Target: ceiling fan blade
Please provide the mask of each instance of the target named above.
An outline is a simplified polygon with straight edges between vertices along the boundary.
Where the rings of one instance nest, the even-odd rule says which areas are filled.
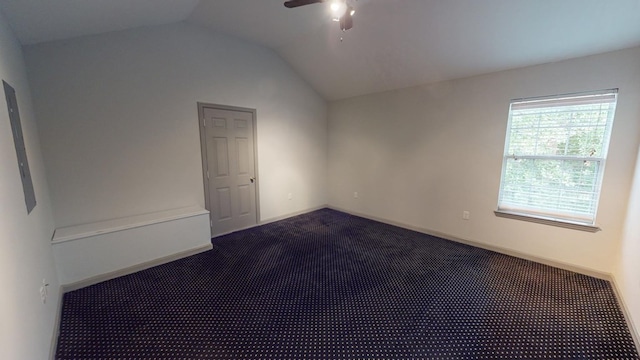
[[[321,3],[327,0],[289,0],[284,3],[284,6],[288,8],[293,8],[301,6],[308,5],[316,3]]]
[[[351,29],[353,26],[353,19],[351,14],[348,10],[339,20],[340,29],[344,31]]]

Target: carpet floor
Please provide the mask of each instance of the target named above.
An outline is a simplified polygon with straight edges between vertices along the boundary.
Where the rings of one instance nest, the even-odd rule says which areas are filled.
[[[56,357],[61,359],[640,359],[610,284],[606,281],[434,237],[327,209],[318,211],[213,239],[213,250],[65,294]]]

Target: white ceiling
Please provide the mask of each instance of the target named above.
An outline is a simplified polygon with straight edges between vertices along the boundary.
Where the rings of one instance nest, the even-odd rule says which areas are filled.
[[[331,22],[327,4],[317,4],[294,9],[285,8],[281,0],[0,0],[0,6],[23,44],[27,44],[184,20],[272,48],[324,97],[332,100],[370,93],[572,58],[640,45],[640,0],[349,0],[355,3],[354,29],[342,34],[336,23]]]
[[[200,0],[25,0],[0,0],[0,9],[7,17],[16,35],[22,44],[30,44],[96,34],[139,27],[166,24],[181,21],[188,17]]]

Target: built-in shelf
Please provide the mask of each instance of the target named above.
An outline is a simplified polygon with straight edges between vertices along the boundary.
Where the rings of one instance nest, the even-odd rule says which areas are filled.
[[[208,211],[198,206],[187,207],[133,216],[79,225],[60,228],[55,230],[52,240],[53,244],[81,239],[94,236],[146,226],[200,215],[209,213]]]

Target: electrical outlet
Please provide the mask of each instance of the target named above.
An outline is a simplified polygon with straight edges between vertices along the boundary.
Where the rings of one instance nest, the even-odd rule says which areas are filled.
[[[357,199],[359,197],[358,192],[354,192],[353,195],[353,197]]]
[[[48,294],[48,288],[49,284],[45,281],[47,280],[43,278],[42,283],[40,289],[40,294],[42,303],[45,305]]]
[[[470,218],[470,212],[468,211],[463,211],[463,212],[462,216],[463,220],[469,220]]]
[[[293,196],[293,194],[292,193],[288,193],[288,200],[292,200]]]

